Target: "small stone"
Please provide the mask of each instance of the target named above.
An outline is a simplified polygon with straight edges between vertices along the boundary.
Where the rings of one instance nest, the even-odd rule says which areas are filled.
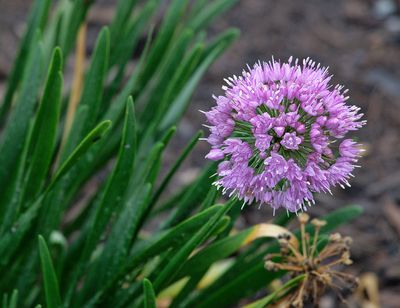
[[[392,0],[379,0],[374,3],[373,11],[375,16],[381,19],[383,19],[395,13],[396,11],[396,5],[394,1]]]

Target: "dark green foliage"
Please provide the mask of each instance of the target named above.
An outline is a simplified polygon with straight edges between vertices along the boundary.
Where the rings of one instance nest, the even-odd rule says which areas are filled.
[[[151,283],[148,279],[144,279],[143,281],[144,299],[144,307],[147,308],[156,308],[156,302],[155,293],[153,287]]]
[[[262,289],[275,277],[264,270],[262,259],[266,253],[275,249],[273,241],[264,239],[242,248],[253,227],[234,234],[230,233],[241,210],[235,200],[216,205],[219,194],[212,184],[216,166],[212,164],[205,168],[193,182],[177,189],[176,195],[168,198],[166,191],[181,165],[194,148],[202,132],[197,133],[184,149],[180,149],[171,167],[162,178],[163,154],[175,132],[199,81],[209,67],[231,44],[239,32],[232,28],[210,40],[205,31],[209,23],[234,4],[236,0],[201,1],[171,0],[165,8],[159,0],[140,1],[119,0],[112,23],[100,31],[85,72],[78,106],[72,119],[67,119],[66,112],[71,90],[63,88],[64,67],[76,43],[78,30],[84,22],[93,0],[62,0],[55,2],[54,13],[49,21],[50,0],[36,0],[9,79],[0,110],[0,289],[3,308],[24,307],[156,307],[159,294],[185,279],[188,283],[170,295],[171,307],[221,307],[230,305]],[[207,287],[200,290],[195,288],[210,268],[219,261],[230,261],[230,267]],[[341,209],[327,217],[329,224],[321,231],[325,232],[359,215],[359,208]],[[149,27],[162,9],[166,9],[159,28],[153,33]],[[132,72],[127,70],[133,52],[140,55]],[[139,39],[148,36],[144,50],[137,50]],[[67,134],[64,130],[67,120],[72,124]],[[284,216],[278,223],[284,224],[289,220]]]
[[[41,263],[41,267],[42,271],[43,281],[46,297],[46,303],[47,307],[52,308],[56,308],[61,306],[61,300],[59,290],[58,281],[51,258],[49,250],[43,237],[39,235],[38,240],[38,244]]]

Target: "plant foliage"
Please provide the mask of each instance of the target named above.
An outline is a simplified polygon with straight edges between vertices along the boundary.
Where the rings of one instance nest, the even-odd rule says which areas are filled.
[[[168,199],[165,191],[178,169],[197,143],[201,133],[196,134],[164,177],[159,175],[164,152],[201,78],[209,67],[231,44],[238,35],[238,30],[229,29],[209,40],[205,31],[208,25],[237,1],[233,0],[202,1],[170,0],[165,8],[160,0],[143,1],[119,0],[111,24],[99,32],[95,47],[85,70],[76,63],[74,72],[82,75],[81,89],[66,87],[62,79],[67,69],[67,60],[79,58],[79,36],[93,2],[85,0],[59,0],[53,8],[50,0],[35,0],[8,82],[0,109],[1,140],[0,144],[0,293],[3,297],[3,307],[122,307],[155,307],[164,295],[171,307],[224,307],[254,294],[278,275],[264,271],[262,257],[277,247],[265,237],[248,244],[247,240],[255,226],[232,235],[230,231],[241,207],[233,199],[224,205],[216,204],[217,192],[210,186],[216,165],[211,165],[193,182]],[[359,213],[358,207],[349,207],[329,216],[325,232],[353,218]],[[224,271],[205,284],[201,284],[214,265],[228,261]],[[164,8],[160,25],[151,31],[151,26]],[[151,221],[159,223],[159,227],[146,232],[144,228]],[[133,70],[127,65],[134,53],[140,55],[134,62]],[[75,110],[68,112],[75,96],[78,100]],[[141,47],[140,39],[147,36],[146,47]]]

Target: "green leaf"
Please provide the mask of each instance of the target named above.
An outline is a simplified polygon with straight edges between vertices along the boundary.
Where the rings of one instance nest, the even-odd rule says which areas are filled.
[[[193,31],[190,29],[186,29],[183,33],[177,40],[161,62],[157,71],[145,90],[141,91],[140,98],[144,97],[145,107],[142,113],[141,122],[147,123],[153,120],[158,114],[158,108],[163,107],[159,100],[162,100],[164,95],[170,84],[171,78],[175,73],[180,65],[185,55],[186,50],[193,37]],[[144,129],[151,127],[148,124]],[[170,124],[174,125],[175,123]]]
[[[104,194],[97,206],[95,215],[86,238],[86,242],[81,256],[77,266],[78,268],[74,276],[71,280],[69,291],[65,301],[69,301],[78,279],[82,273],[84,264],[88,261],[91,254],[96,247],[101,236],[104,232],[106,226],[110,219],[111,215],[117,214],[120,210],[129,181],[132,175],[136,152],[136,124],[134,112],[133,102],[131,97],[129,97],[127,103],[125,119],[120,148],[116,164],[108,182],[106,186]]]
[[[103,28],[98,37],[95,48],[92,60],[84,82],[84,85],[78,109],[84,108],[90,111],[75,119],[72,126],[63,152],[61,161],[64,161],[67,155],[69,155],[80,139],[92,129],[98,118],[100,109],[100,105],[102,97],[105,78],[108,67],[109,49],[109,33],[108,28]]]
[[[117,162],[111,175],[103,197],[99,204],[96,213],[95,218],[89,233],[85,250],[88,253],[93,250],[103,231],[112,213],[116,213],[122,203],[129,180],[134,171],[133,167],[136,153],[136,124],[134,112],[133,102],[130,96],[127,103],[123,133],[123,135],[117,160]]]
[[[185,261],[195,249],[198,246],[212,234],[214,228],[220,220],[229,209],[229,205],[224,207],[220,208],[218,212],[213,215],[196,234],[192,236],[188,242],[179,250],[169,262],[165,268],[159,274],[154,282],[154,288],[157,292],[161,290],[165,287],[167,283],[171,281],[183,265]]]
[[[152,204],[155,204],[162,193],[168,185],[170,181],[183,162],[191,152],[201,136],[203,135],[203,131],[199,131],[190,141],[178,158],[165,177],[162,181],[154,196],[152,200]]]
[[[213,180],[212,176],[215,172],[216,164],[212,164],[207,168],[206,168],[196,181],[196,182],[191,185],[176,205],[175,208],[167,219],[161,224],[161,229],[166,229],[176,224],[184,219],[200,204],[207,192]]]
[[[21,214],[16,222],[4,233],[0,239],[0,253],[2,257],[0,261],[1,266],[4,267],[9,263],[11,258],[19,248],[23,238],[31,228],[34,220],[37,216],[38,212],[42,202],[43,196],[40,196],[33,205],[28,208],[25,212]]]
[[[24,195],[26,200],[32,199],[36,197],[43,184],[50,167],[53,156],[56,139],[61,103],[62,88],[63,80],[61,71],[62,67],[62,56],[60,48],[56,48],[53,53],[52,60],[49,69],[43,97],[39,107],[38,113],[35,122],[30,142],[29,151],[30,160],[28,161],[30,168],[26,176],[26,181]]]
[[[156,234],[148,240],[137,245],[132,251],[124,267],[121,268],[115,273],[113,278],[108,280],[105,285],[103,285],[93,297],[90,302],[93,303],[97,302],[101,297],[105,295],[107,291],[111,292],[114,285],[128,273],[132,272],[134,269],[139,268],[142,264],[160,253],[160,251],[165,251],[169,249],[178,247],[189,240],[193,235],[196,232],[219,211],[225,206],[222,205],[216,205],[186,220],[180,224],[164,232]]]
[[[33,5],[26,28],[26,31],[20,44],[14,64],[7,82],[7,86],[0,111],[0,122],[2,125],[11,106],[14,94],[20,82],[25,74],[26,70],[29,70],[27,62],[31,56],[31,54],[36,52],[36,36],[37,31],[42,32],[46,22],[49,10],[51,0],[36,0]]]
[[[152,216],[155,216],[163,212],[165,212],[172,209],[182,198],[185,194],[189,188],[195,181],[190,182],[192,183],[187,184],[180,188],[178,192],[174,194],[170,197],[160,206],[156,208],[151,212]],[[212,205],[216,203],[211,204]]]
[[[119,28],[113,25],[110,26],[111,38],[111,46],[112,46],[110,58],[110,66],[117,64],[119,65],[119,71],[118,75],[122,75],[127,63],[132,57],[132,55],[145,27],[152,19],[152,15],[156,12],[156,8],[158,8],[160,0],[149,0],[136,16],[132,22],[126,22],[126,27]],[[114,18],[115,22],[118,23],[117,17]],[[114,36],[114,32],[118,32],[118,34]],[[124,28],[124,32],[120,30]],[[116,37],[120,37],[117,41]],[[123,0],[122,3],[126,1]]]
[[[90,268],[81,299],[85,299],[89,295],[93,294],[97,290],[104,285],[126,264],[131,244],[137,234],[140,224],[142,216],[149,201],[151,189],[151,185],[147,184],[136,192],[125,205],[113,227],[105,245],[102,254]]]
[[[164,133],[160,140],[164,145],[167,145],[169,143],[173,136],[176,132],[177,129],[175,125],[173,125]]]
[[[141,81],[140,88],[144,87],[157,69],[160,62],[163,58],[162,56],[168,48],[173,40],[171,39],[176,31],[177,26],[180,22],[185,9],[188,3],[188,0],[173,0],[169,7],[164,19],[160,27],[160,30],[154,43],[149,54],[145,68],[141,77]]]
[[[3,308],[7,308],[8,306],[8,294],[6,293],[4,293],[2,299],[2,306]]]
[[[180,279],[187,276],[193,276],[206,270],[215,262],[227,257],[238,250],[243,244],[247,237],[254,231],[254,227],[251,227],[236,234],[222,239],[218,241],[211,244],[196,254],[187,261],[181,269],[176,277],[176,281]]]
[[[156,303],[156,299],[155,294],[153,287],[151,283],[147,278],[143,279],[143,283],[144,303],[144,307],[147,308],[155,308],[157,307]]]
[[[48,308],[56,308],[61,307],[61,300],[57,278],[51,258],[51,256],[44,239],[40,234],[38,238],[39,244],[39,249],[44,285],[46,297],[46,303]]]
[[[193,28],[195,32],[197,32],[202,29],[206,26],[215,18],[221,15],[222,13],[227,10],[237,2],[237,0],[221,0],[217,1],[214,1],[209,4],[204,6],[200,11],[194,12],[195,14],[190,18],[189,27]]]
[[[60,36],[60,45],[64,53],[64,58],[69,54],[75,43],[78,31],[81,25],[84,21],[87,14],[89,8],[94,1],[90,0],[75,0],[73,1],[66,1],[67,5],[62,9],[64,10],[63,23],[61,27]],[[61,6],[63,4],[61,0],[60,2]]]
[[[219,194],[217,187],[213,186],[212,186],[207,193],[206,197],[202,203],[200,209],[200,211],[204,210],[216,203],[215,202]]]
[[[33,114],[35,105],[37,98],[36,96],[40,87],[43,69],[43,62],[41,45],[38,34],[35,39],[33,46],[32,44],[33,51],[28,60],[26,69],[25,69],[21,86],[16,102],[7,122],[7,126],[5,127],[0,145],[0,194],[2,194],[10,181],[11,170],[16,169],[16,165],[20,157],[28,131],[29,123]]]
[[[269,295],[257,301],[247,305],[243,308],[262,308],[266,307],[270,304],[279,299],[279,295],[283,292],[286,291],[286,292],[291,289],[298,285],[298,283],[302,281],[303,280],[305,276],[303,274],[292,279],[287,282],[281,287]]]
[[[197,67],[203,55],[204,51],[204,43],[197,43],[193,48],[187,56],[183,60],[180,60],[172,75],[172,79],[168,83],[164,82],[167,86],[165,89],[165,93],[162,97],[161,102],[159,102],[155,111],[155,115],[153,117],[156,128],[167,112],[170,105],[181,91],[182,87],[184,87],[190,78],[192,74]]]
[[[226,228],[224,232],[219,235],[219,238],[222,238],[228,236],[234,226],[234,225],[236,221],[240,216],[243,213],[242,208],[242,201],[236,198],[232,198],[228,201],[233,203],[233,205],[227,215],[230,217],[231,221],[230,220],[230,225]],[[216,189],[217,191],[217,189],[214,185],[214,189]]]
[[[141,161],[141,166],[137,165],[139,176],[135,178],[135,181],[131,185],[131,190],[136,186],[141,183],[148,182],[153,183],[159,170],[160,166],[160,162],[161,156],[165,147],[164,143],[158,141],[151,149],[149,153],[147,153],[146,157],[142,157],[142,159],[138,160],[138,165]]]
[[[220,56],[233,41],[238,35],[237,29],[228,31],[218,39],[206,55],[204,59],[194,73],[180,93],[176,99],[172,102],[168,111],[160,125],[159,130],[162,131],[169,127],[173,124],[177,122],[184,112],[188,104],[190,98],[195,88],[203,75],[210,65]]]
[[[220,232],[224,224],[226,227],[226,217],[224,215],[229,209],[232,204],[230,204],[223,207],[202,226],[199,231],[194,234],[182,247],[177,247],[175,252],[175,249],[170,250],[159,265],[157,269],[153,271],[151,276],[154,281],[153,285],[156,293],[158,293],[169,285],[192,252],[201,244],[211,237]],[[134,299],[134,293],[130,296]]]
[[[80,175],[75,171],[80,164],[85,162],[84,158],[85,158],[92,148],[95,148],[97,142],[101,140],[107,132],[111,126],[111,121],[103,121],[96,126],[79,144],[72,153],[57,170],[43,194],[45,195],[44,202],[44,206],[42,210],[39,224],[40,226],[40,232],[47,235],[55,228],[59,225],[61,214],[70,201],[73,196],[68,190],[68,186],[77,184],[82,185],[82,183],[78,181]]]
[[[150,44],[152,35],[152,30],[148,34],[145,46],[135,70],[133,72],[123,88],[120,93],[111,104],[104,116],[103,119],[109,119],[114,122],[117,122],[124,107],[127,99],[138,87],[138,81],[141,75],[143,70],[147,63],[148,53],[150,48]]]
[[[105,120],[97,125],[92,131],[88,133],[86,137],[82,140],[71,154],[60,167],[54,176],[48,189],[48,190],[54,186],[62,176],[66,174],[85,153],[89,150],[92,145],[100,140],[104,136],[111,126],[111,121]]]
[[[138,0],[119,0],[117,5],[116,12],[111,23],[110,28],[110,33],[112,46],[120,44],[121,39],[122,29],[125,29],[130,17],[133,8]]]
[[[17,308],[18,300],[18,290],[13,290],[10,300],[10,302],[8,306],[8,308]]]
[[[22,205],[22,196],[24,177],[26,170],[25,168],[27,159],[28,152],[29,142],[25,142],[21,155],[17,164],[18,168],[11,171],[12,175],[12,179],[9,184],[5,192],[0,197],[0,203],[6,205],[5,212],[0,225],[0,234],[3,234],[5,230],[9,229],[11,227],[21,211]],[[32,127],[32,122],[30,126],[29,125],[27,140],[31,139]]]
[[[52,13],[50,19],[48,23],[43,31],[44,35],[43,40],[43,45],[44,55],[45,59],[50,58],[54,48],[60,45],[60,35],[63,19],[65,12],[61,3],[65,3],[65,0],[58,1],[57,8],[52,8]]]

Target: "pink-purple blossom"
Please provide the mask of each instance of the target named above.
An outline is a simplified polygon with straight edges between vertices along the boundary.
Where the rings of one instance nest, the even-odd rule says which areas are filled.
[[[300,63],[291,59],[286,63],[281,63],[274,60],[257,63],[239,76],[234,76],[225,80],[227,85],[223,86],[224,95],[215,97],[216,105],[210,111],[205,112],[211,133],[207,139],[212,147],[206,158],[220,162],[218,168],[218,177],[214,183],[218,187],[248,204],[255,202],[269,204],[274,210],[281,207],[293,212],[306,209],[306,205],[314,203],[313,192],[330,192],[331,187],[349,185],[348,180],[360,155],[360,145],[351,139],[343,139],[348,132],[357,130],[365,124],[358,107],[347,104],[346,90],[340,85],[333,87],[329,84],[331,79],[327,69],[308,59]]]

